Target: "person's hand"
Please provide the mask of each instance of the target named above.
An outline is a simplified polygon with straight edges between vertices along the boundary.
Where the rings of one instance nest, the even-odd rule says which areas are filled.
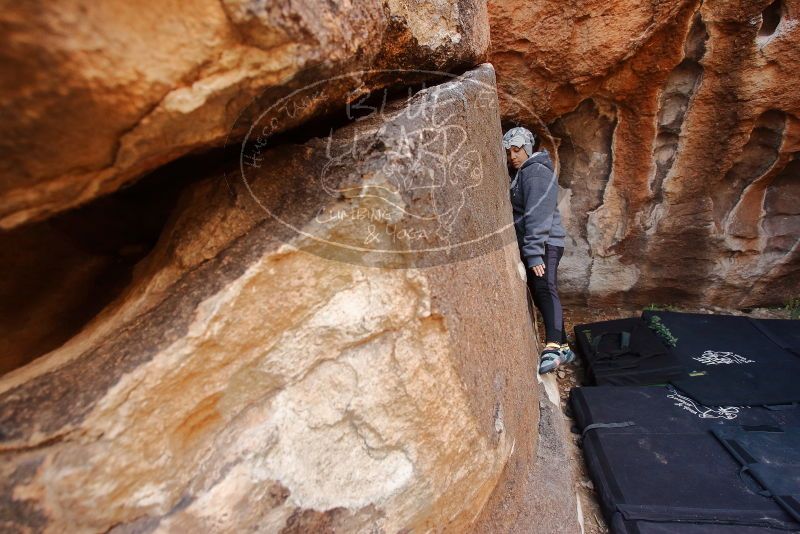
[[[532,267],[531,268],[536,276],[540,277],[544,276],[545,271],[545,267],[544,264],[540,264]]]

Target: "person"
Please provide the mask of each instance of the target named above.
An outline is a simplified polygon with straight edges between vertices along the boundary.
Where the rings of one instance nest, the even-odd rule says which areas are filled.
[[[546,373],[574,360],[574,355],[567,343],[563,317],[563,311],[558,292],[557,269],[564,250],[566,233],[562,225],[557,203],[558,187],[557,177],[551,157],[546,148],[534,153],[535,137],[531,131],[523,127],[515,127],[504,133],[503,144],[509,164],[515,171],[510,183],[510,194],[515,227],[521,258],[526,267],[527,283],[536,306],[543,318],[545,329],[545,346],[540,356],[539,373]]]

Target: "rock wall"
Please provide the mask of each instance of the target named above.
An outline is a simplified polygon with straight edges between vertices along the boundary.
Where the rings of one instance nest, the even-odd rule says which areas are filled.
[[[795,201],[800,182],[796,162],[800,153],[800,94],[794,82],[800,63],[797,47],[800,42],[800,3],[796,0],[729,1],[725,0],[543,2],[489,1],[492,41],[491,60],[497,68],[503,123],[528,125],[557,147],[560,162],[561,204],[569,236],[560,279],[568,298],[589,305],[675,303],[746,307],[777,304],[800,291],[800,205]]]
[[[127,4],[74,0],[56,3],[34,0],[0,12],[0,61],[4,74],[0,92],[0,112],[5,126],[0,134],[0,170],[5,178],[0,185],[0,228],[6,229],[48,216],[113,191],[141,175],[183,155],[217,146],[242,134],[231,126],[250,122],[251,112],[283,99],[274,117],[273,133],[278,133],[339,109],[342,104],[368,92],[411,77],[394,69],[449,70],[477,65],[489,46],[485,3],[479,0],[430,1],[423,8],[404,0],[362,0],[328,3],[305,0],[289,2],[252,2],[241,0],[202,0],[190,3],[145,0]],[[313,81],[344,75],[348,76],[298,100],[292,93]]]
[[[493,68],[487,65],[397,101],[322,138],[262,149],[258,157],[195,171],[201,174],[184,188],[153,250],[134,266],[130,282],[120,294],[63,346],[0,378],[0,520],[4,530],[56,532],[285,532],[510,531],[562,532],[576,529],[574,492],[567,464],[550,473],[546,495],[538,495],[537,458],[539,427],[564,432],[559,419],[538,420],[540,398],[534,385],[537,342],[531,323],[511,221],[502,149],[486,140],[501,136]],[[545,521],[517,523],[517,517],[530,518],[537,498],[550,506]]]

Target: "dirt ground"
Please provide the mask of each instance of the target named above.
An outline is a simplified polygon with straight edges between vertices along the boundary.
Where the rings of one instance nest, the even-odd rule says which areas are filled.
[[[593,485],[586,468],[580,443],[580,439],[568,405],[569,393],[572,388],[582,384],[584,377],[583,363],[579,360],[556,371],[562,410],[565,416],[565,423],[568,427],[569,447],[576,477],[574,485],[580,498],[584,521],[584,533],[589,534],[604,534],[610,532],[601,511]],[[565,310],[565,321],[570,342],[573,342],[573,329],[575,325],[635,316],[640,314],[642,310],[614,308],[593,309],[567,306]],[[789,318],[787,310],[774,308],[756,308],[747,313],[737,310],[730,310],[718,308],[671,308],[669,310],[696,313],[709,313],[743,315],[759,318]],[[544,339],[543,323],[539,315],[537,322],[540,339]]]

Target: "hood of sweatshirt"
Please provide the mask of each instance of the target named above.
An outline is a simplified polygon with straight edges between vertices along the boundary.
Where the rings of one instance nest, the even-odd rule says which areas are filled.
[[[534,163],[539,163],[543,165],[552,171],[554,169],[554,165],[549,153],[545,148],[541,151],[535,153],[528,158],[521,166],[519,170],[521,170],[530,165]]]
[[[554,165],[549,153],[545,148],[541,151],[535,153],[528,158],[513,175],[509,175],[510,181],[509,187],[513,187],[516,183],[520,171],[534,163],[539,163],[543,165],[551,171],[554,171]]]

